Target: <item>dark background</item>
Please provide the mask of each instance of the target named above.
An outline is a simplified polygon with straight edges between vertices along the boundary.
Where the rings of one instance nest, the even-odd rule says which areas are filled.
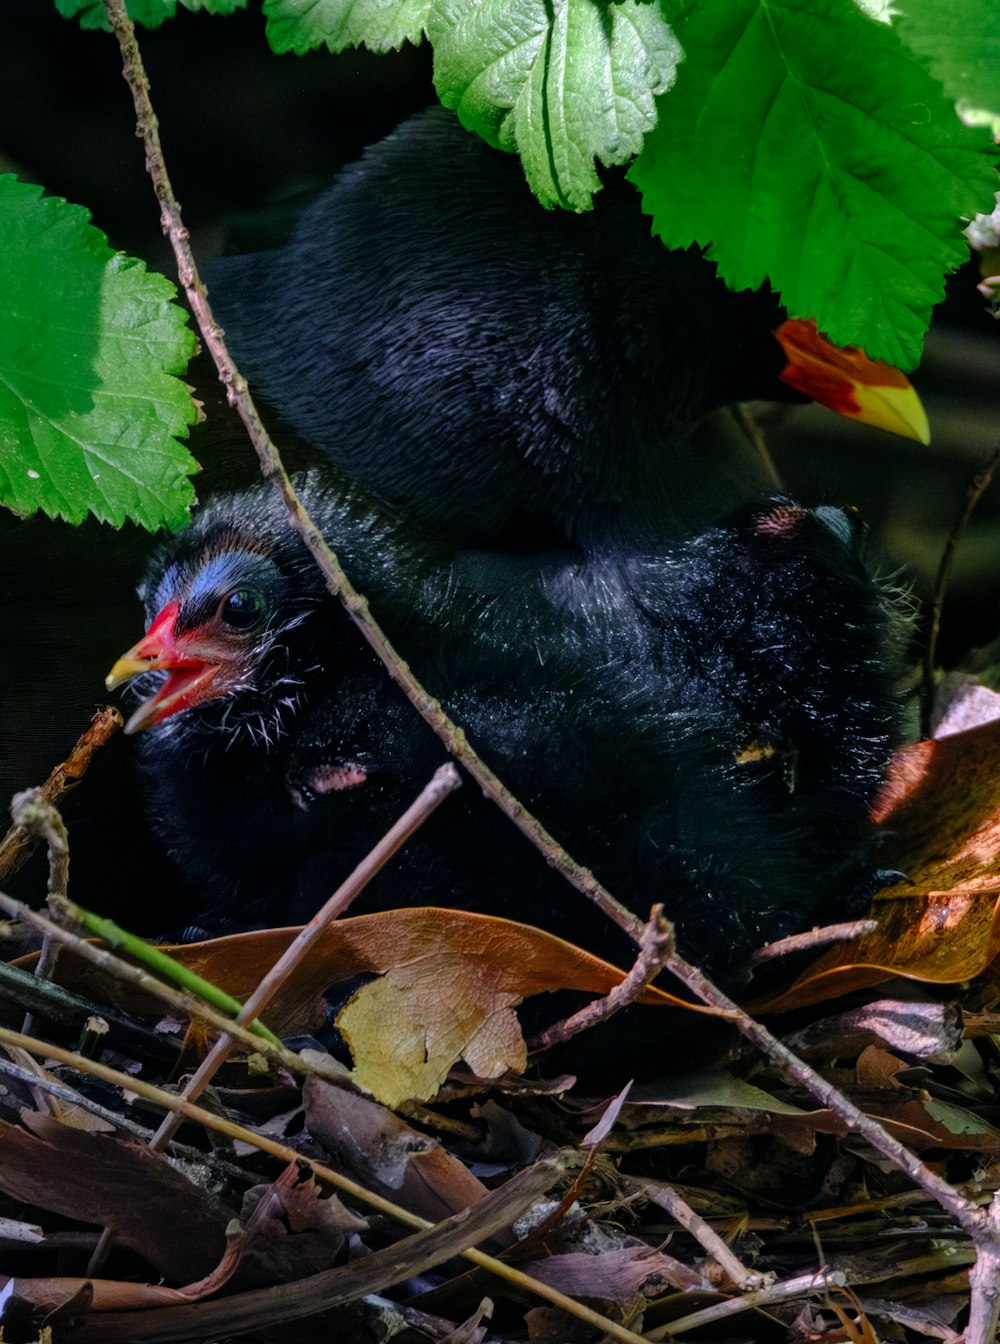
[[[265,43],[263,20],[256,11],[220,19],[181,11],[175,20],[140,36],[170,171],[199,255],[219,250],[225,220],[321,182],[413,111],[434,100],[427,46],[379,57],[363,52],[274,57]],[[805,499],[857,505],[871,527],[873,548],[885,567],[902,570],[920,594],[926,592],[971,477],[1000,437],[998,328],[976,291],[977,270],[972,263],[952,280],[915,382],[925,399],[935,440],[929,449],[855,426],[813,407],[766,417],[770,445],[789,492]],[[19,520],[0,510],[0,797],[41,780],[68,749],[102,698],[104,672],[141,633],[142,615],[133,591],[152,541],[136,529],[87,525],[76,529],[41,518]],[[0,60],[0,166],[88,208],[111,242],[173,277],[173,261],[163,240],[113,36],[81,29],[57,16],[46,0],[6,0]],[[65,801],[73,848],[72,895],[148,932],[175,926],[192,903],[147,836],[130,770],[131,743],[121,738],[103,753],[85,784]],[[1000,617],[1000,491],[995,486],[984,500],[961,549],[947,607],[942,650],[947,662],[996,637]],[[192,450],[204,467],[198,492],[251,479],[256,465],[203,360],[188,375],[207,408],[207,422],[193,431]],[[17,883],[20,894],[43,892],[44,871],[38,861]]]

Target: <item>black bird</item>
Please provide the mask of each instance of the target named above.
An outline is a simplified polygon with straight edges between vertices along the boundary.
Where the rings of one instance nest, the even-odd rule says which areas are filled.
[[[629,187],[612,179],[592,217],[547,216],[532,202],[512,160],[492,154],[439,111],[414,120],[343,175],[279,252],[219,261],[210,277],[214,300],[249,379],[329,464],[303,481],[305,502],[400,649],[502,777],[569,849],[640,915],[660,898],[677,921],[682,951],[731,987],[759,943],[844,914],[868,864],[867,804],[884,771],[895,732],[893,603],[864,570],[847,515],[761,500],[706,527],[760,484],[740,453],[729,482],[707,474],[685,447],[693,425],[712,407],[780,385],[788,358],[771,334],[781,318],[768,296],[728,295],[698,254],[669,254],[652,239]],[[426,780],[442,756],[435,738],[387,684],[372,655],[326,592],[269,492],[219,499],[155,560],[144,587],[149,632],[112,670],[111,684],[147,670],[163,681],[135,712],[154,811],[172,854],[205,893],[206,919],[266,923],[305,919]],[[561,883],[515,831],[470,788],[447,804],[366,894],[359,910],[415,903],[457,904],[538,924],[620,962],[630,957],[622,936]]]
[[[836,509],[807,510],[784,499],[754,502],[721,526],[654,552],[592,555],[567,545],[529,554],[455,548],[379,506],[343,479],[315,471],[300,481],[304,500],[397,642],[502,777],[565,845],[639,915],[660,898],[678,925],[681,950],[731,987],[752,949],[767,940],[843,915],[869,862],[866,808],[886,766],[895,731],[893,599],[864,570],[850,517]],[[360,636],[325,588],[272,491],[263,488],[210,503],[154,560],[142,589],[150,629],[111,672],[110,685],[145,671],[129,730],[148,729],[140,742],[154,816],[175,858],[202,889],[210,916],[263,924],[305,920],[425,782],[444,754],[435,737],[396,693]],[[630,954],[617,930],[595,915],[473,787],[449,801],[359,902],[359,911],[405,904],[455,904],[538,924],[620,962]]]
[[[898,372],[829,346],[807,323],[787,323],[773,295],[729,292],[699,251],[670,252],[652,235],[635,189],[611,173],[590,214],[547,212],[531,197],[515,157],[492,150],[439,107],[410,120],[348,168],[307,210],[284,247],[247,256],[222,258],[206,267],[212,302],[250,386],[312,447],[336,462],[376,497],[460,543],[563,536],[588,546],[647,544],[690,534],[769,486],[760,464],[742,442],[718,462],[704,462],[687,442],[694,427],[715,407],[752,397],[801,399],[804,392],[846,413],[926,438],[926,420],[911,387]]]

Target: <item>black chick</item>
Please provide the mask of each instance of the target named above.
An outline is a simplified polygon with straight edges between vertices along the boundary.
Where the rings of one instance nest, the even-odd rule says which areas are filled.
[[[731,293],[699,251],[669,252],[653,237],[634,188],[612,173],[591,214],[546,213],[531,196],[515,157],[491,150],[439,107],[409,121],[352,166],[306,211],[292,238],[279,250],[217,260],[206,268],[212,300],[240,366],[254,388],[311,446],[335,461],[377,497],[459,542],[562,535],[585,545],[646,543],[686,535],[770,486],[760,464],[741,442],[710,465],[690,451],[686,439],[707,411],[751,397],[800,399],[805,392],[842,412],[900,428],[912,413],[914,438],[927,433],[919,404],[902,375],[832,348],[803,323],[787,323],[770,293]]]
[[[399,646],[497,771],[572,853],[641,916],[659,899],[677,922],[681,951],[732,987],[751,949],[774,937],[845,915],[856,874],[868,864],[867,806],[884,770],[894,736],[892,603],[859,561],[852,523],[837,509],[809,511],[782,499],[756,503],[719,527],[651,554],[589,555],[568,545],[530,554],[455,549],[374,504],[345,481],[314,472],[300,482],[304,501]],[[203,891],[210,911],[252,924],[305,920],[428,779],[443,754],[437,740],[390,686],[360,636],[325,590],[273,492],[263,488],[213,502],[155,558],[143,588],[149,632],[113,669],[110,684],[146,670],[130,729],[149,728],[141,743],[153,813],[174,857]],[[449,801],[360,900],[358,912],[408,903],[458,905],[537,924],[622,963],[630,954],[621,934],[548,870],[536,851],[471,787]]]

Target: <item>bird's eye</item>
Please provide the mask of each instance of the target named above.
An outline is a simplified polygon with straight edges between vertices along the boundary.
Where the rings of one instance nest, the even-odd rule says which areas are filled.
[[[266,604],[262,593],[252,588],[242,588],[229,593],[221,602],[218,614],[225,624],[235,629],[246,630],[259,623],[264,613]]]

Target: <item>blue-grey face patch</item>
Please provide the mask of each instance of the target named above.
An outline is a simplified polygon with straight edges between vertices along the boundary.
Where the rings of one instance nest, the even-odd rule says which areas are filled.
[[[246,552],[229,551],[209,557],[188,581],[191,586],[185,587],[186,567],[180,563],[169,566],[157,585],[154,597],[147,609],[150,620],[170,600],[180,599],[181,610],[178,620],[178,631],[190,630],[206,623],[214,617],[221,601],[230,593],[243,589],[251,589],[263,595],[268,611],[274,611],[279,607],[285,586],[284,579],[276,565],[267,558]]]

